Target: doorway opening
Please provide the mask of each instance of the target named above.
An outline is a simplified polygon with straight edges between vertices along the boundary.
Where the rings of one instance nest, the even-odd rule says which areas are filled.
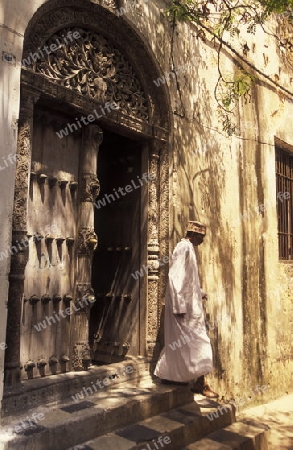
[[[98,164],[98,176],[101,187],[99,195],[95,201],[95,231],[98,237],[98,245],[93,257],[92,284],[95,293],[96,301],[90,312],[90,342],[94,364],[106,364],[123,360],[126,354],[136,356],[140,354],[140,345],[143,312],[146,299],[142,297],[142,285],[146,282],[145,277],[137,273],[142,265],[142,253],[141,248],[147,238],[142,232],[143,205],[147,190],[147,177],[142,178],[143,166],[143,143],[103,130],[104,134],[103,141],[99,149]],[[147,201],[145,207],[147,214]]]

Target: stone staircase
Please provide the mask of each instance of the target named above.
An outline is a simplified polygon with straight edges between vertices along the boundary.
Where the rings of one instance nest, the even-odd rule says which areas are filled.
[[[24,413],[20,411],[4,418],[4,429],[0,434],[0,450],[132,450],[136,449],[145,450],[226,450],[230,449],[259,450],[267,450],[267,431],[254,424],[235,422],[234,410],[200,396],[194,396],[188,386],[168,385],[153,382],[146,365],[142,365],[132,362],[133,371],[126,380],[121,377],[121,370],[125,371],[126,363],[113,364],[107,368],[94,368],[80,376],[67,374],[58,381],[70,395],[65,399],[54,399],[52,403],[31,406],[29,400]],[[107,387],[100,381],[99,388],[94,388],[93,379],[109,380]],[[23,392],[27,400],[34,398],[35,404],[38,396]],[[45,379],[41,382],[50,389],[50,380]],[[75,383],[76,388],[73,394],[70,386]],[[32,417],[39,418],[34,424]],[[115,373],[120,374],[119,378],[115,377]],[[56,392],[61,392],[59,387]]]

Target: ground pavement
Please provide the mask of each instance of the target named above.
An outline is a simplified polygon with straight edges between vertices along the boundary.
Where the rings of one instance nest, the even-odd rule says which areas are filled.
[[[241,412],[241,414],[237,413],[237,420],[247,421],[249,422],[254,420],[269,426],[271,430],[269,436],[269,450],[293,450],[293,394],[289,394],[271,402],[251,408],[246,409]]]

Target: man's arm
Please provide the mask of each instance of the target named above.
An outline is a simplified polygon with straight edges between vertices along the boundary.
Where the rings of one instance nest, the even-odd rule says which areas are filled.
[[[189,280],[188,272],[189,254],[189,250],[188,246],[180,245],[180,247],[175,249],[172,258],[172,265],[169,272],[170,299],[172,303],[172,308],[173,314],[179,317],[183,317],[186,312],[186,291],[188,290]]]

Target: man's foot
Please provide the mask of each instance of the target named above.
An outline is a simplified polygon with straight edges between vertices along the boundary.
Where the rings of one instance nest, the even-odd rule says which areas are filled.
[[[204,376],[202,376],[198,378],[191,388],[191,391],[195,393],[198,393],[209,398],[218,398],[219,396],[218,394],[211,390],[210,386],[207,384],[206,384]]]
[[[161,382],[163,384],[167,384],[182,385],[187,385],[190,383],[188,382],[181,382],[175,381],[164,379],[162,379]]]
[[[218,394],[211,390],[212,389],[208,386],[210,385],[205,385],[202,391],[202,395],[207,397],[208,398],[218,398],[219,396]]]
[[[218,394],[211,390],[212,389],[208,386],[210,385],[206,385],[201,389],[196,388],[198,387],[192,387],[191,390],[192,392],[200,394],[207,397],[208,398],[218,398],[219,396]]]

